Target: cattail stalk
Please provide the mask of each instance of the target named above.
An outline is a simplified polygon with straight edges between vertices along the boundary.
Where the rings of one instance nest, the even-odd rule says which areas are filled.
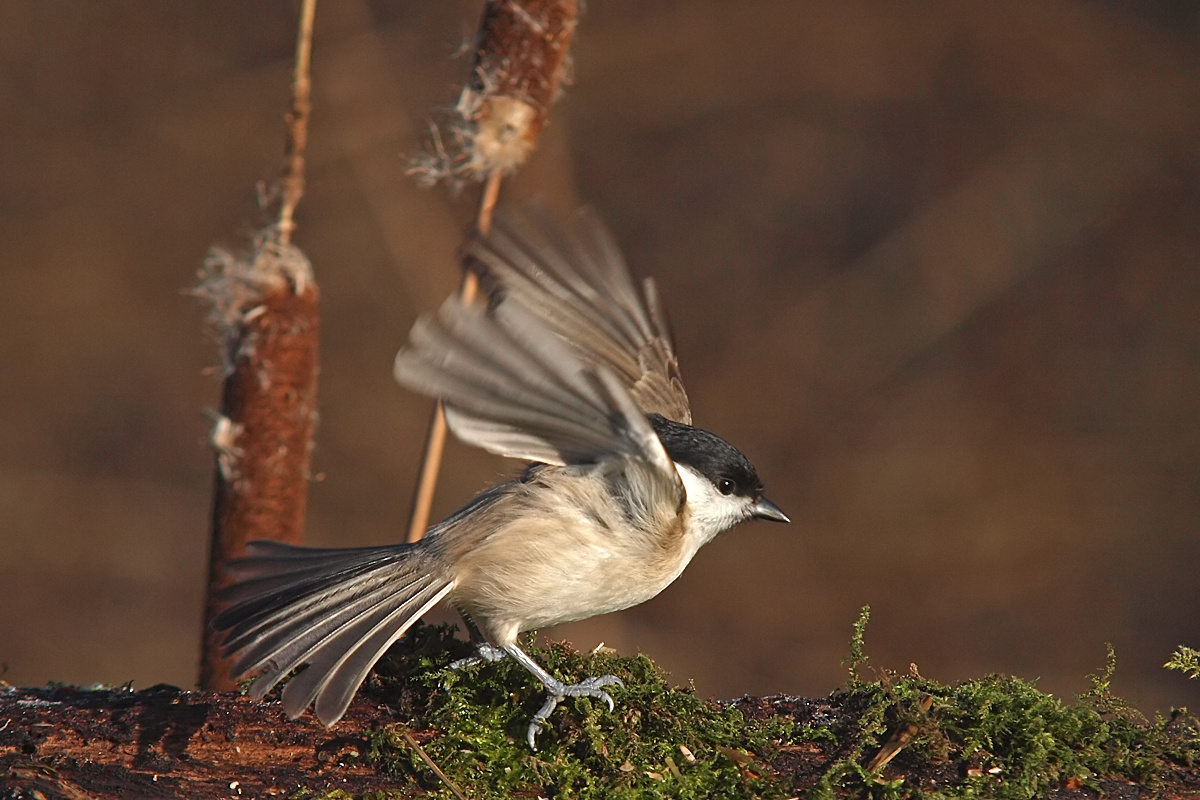
[[[316,0],[304,0],[298,32],[291,106],[288,115],[284,165],[278,183],[278,220],[258,234],[249,253],[237,256],[215,248],[206,261],[200,286],[193,292],[211,302],[209,321],[222,339],[223,393],[211,441],[216,452],[208,590],[199,684],[206,689],[235,688],[209,623],[219,610],[213,596],[224,585],[223,566],[244,553],[247,541],[260,538],[298,544],[304,529],[317,391],[319,314],[319,294],[307,256],[291,243],[295,209],[304,192],[304,169],[310,101],[309,62]]]

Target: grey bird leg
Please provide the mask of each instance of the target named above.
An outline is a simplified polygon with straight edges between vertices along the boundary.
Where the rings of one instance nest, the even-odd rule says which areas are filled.
[[[503,651],[523,666],[542,682],[548,693],[546,701],[530,723],[527,733],[527,740],[532,750],[536,750],[535,738],[557,705],[568,697],[589,697],[606,701],[610,712],[614,710],[615,704],[611,697],[602,687],[612,685],[623,687],[623,683],[618,677],[611,675],[588,678],[576,684],[566,684],[556,679],[515,644],[504,646]]]
[[[470,616],[460,609],[459,613],[467,627],[471,642],[476,645],[476,655],[456,660],[449,665],[451,669],[458,670],[481,663],[496,663],[505,657],[505,651],[493,645],[488,642]]]
[[[476,655],[456,660],[450,663],[449,667],[455,671],[481,663],[495,663],[503,659],[506,654],[504,650],[484,641],[476,644]]]

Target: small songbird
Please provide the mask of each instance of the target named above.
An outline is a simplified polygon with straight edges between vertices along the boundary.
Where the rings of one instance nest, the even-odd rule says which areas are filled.
[[[450,297],[436,313],[420,318],[394,363],[399,383],[444,402],[448,426],[463,441],[500,455],[533,462],[518,478],[490,487],[414,543],[343,549],[301,548],[268,541],[250,542],[247,556],[231,563],[232,583],[218,597],[227,606],[213,621],[236,676],[262,671],[248,692],[257,700],[297,667],[308,663],[282,690],[283,709],[294,719],[314,702],[316,717],[330,727],[340,719],[373,665],[417,620],[443,599],[462,612],[486,661],[510,656],[536,676],[549,695],[526,732],[530,747],[556,705],[568,696],[590,696],[614,705],[604,687],[621,683],[611,674],[565,685],[518,647],[518,633],[629,608],[655,597],[680,575],[700,547],[739,522],[754,519],[789,521],[763,494],[763,485],[747,457],[723,439],[691,424],[691,412],[655,284],[647,278],[638,292],[615,242],[595,215],[583,210],[566,229],[557,227],[536,211],[500,222],[489,235],[474,235],[463,248],[464,265],[477,273],[483,292],[476,303]]]

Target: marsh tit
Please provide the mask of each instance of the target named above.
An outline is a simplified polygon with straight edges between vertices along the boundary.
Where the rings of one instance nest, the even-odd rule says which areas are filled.
[[[763,496],[763,486],[751,462],[726,440],[691,424],[691,412],[655,284],[647,278],[639,292],[612,237],[593,214],[582,211],[566,230],[534,213],[501,222],[488,236],[475,235],[463,248],[464,265],[477,272],[483,292],[476,303],[452,297],[436,313],[420,318],[395,363],[395,378],[408,388],[444,401],[448,426],[461,440],[491,452],[533,463],[519,477],[487,489],[415,543],[346,549],[301,548],[268,541],[252,542],[230,569],[234,581],[219,597],[228,606],[213,620],[236,675],[262,671],[248,692],[257,700],[297,667],[308,663],[282,690],[283,709],[294,719],[313,703],[317,719],[330,727],[340,719],[372,666],[414,622],[442,600],[454,605],[482,639],[479,653],[488,660],[511,656],[539,679],[549,695],[526,732],[530,747],[555,706],[567,697],[589,696],[614,705],[604,687],[621,683],[611,674],[568,685],[552,676],[517,646],[519,633],[628,608],[653,598],[678,577],[700,547],[728,528],[750,519],[789,521],[782,511]]]

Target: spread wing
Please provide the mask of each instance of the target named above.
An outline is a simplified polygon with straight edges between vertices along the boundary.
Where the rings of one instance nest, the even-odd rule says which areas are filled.
[[[658,436],[621,381],[607,367],[587,364],[572,349],[519,303],[506,302],[490,307],[484,302],[466,304],[457,295],[447,300],[436,314],[423,316],[412,328],[409,344],[396,356],[396,380],[412,389],[444,400],[448,424],[461,440],[501,455],[561,466],[620,462],[619,469],[637,471],[651,481],[645,489],[667,508],[675,509],[685,494],[682,483]]]
[[[476,236],[465,245],[464,258],[469,267],[477,270],[494,306],[500,308],[515,303],[525,308],[539,323],[565,342],[587,366],[609,371],[626,389],[643,414],[656,413],[677,422],[691,425],[691,414],[667,324],[653,280],[646,279],[639,293],[615,241],[595,213],[585,209],[578,213],[568,233],[557,228],[535,207],[522,216],[502,219],[488,236]]]

